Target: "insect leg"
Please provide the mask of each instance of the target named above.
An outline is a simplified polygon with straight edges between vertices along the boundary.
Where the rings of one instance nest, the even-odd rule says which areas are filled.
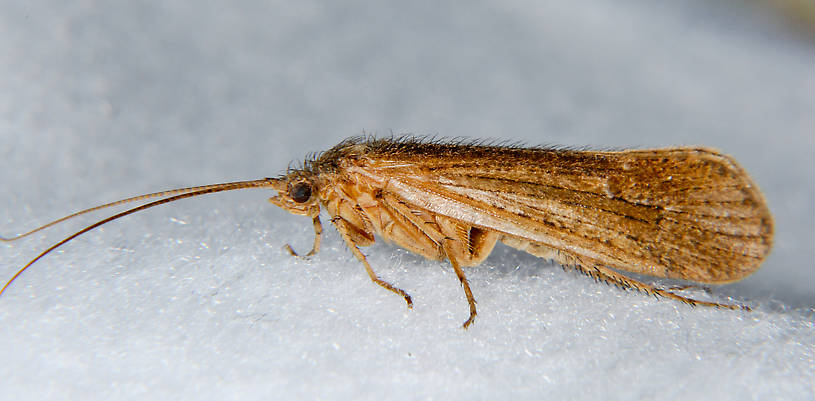
[[[661,289],[627,277],[609,268],[605,267],[595,260],[591,260],[539,244],[521,240],[511,237],[505,236],[501,239],[505,244],[524,251],[536,256],[552,259],[565,266],[572,267],[582,273],[597,280],[626,289],[632,288],[650,295],[660,296],[673,299],[694,306],[698,305],[709,306],[731,309],[741,309],[750,310],[745,306],[729,305],[695,300],[677,295],[667,290]],[[692,285],[686,287],[670,288],[676,290],[696,287]]]
[[[306,257],[312,256],[318,252],[320,247],[321,241],[321,235],[323,230],[321,222],[318,215],[313,217],[313,226],[315,235],[312,248],[306,255]]]
[[[443,248],[463,288],[469,305],[470,313],[469,317],[463,324],[463,328],[466,329],[472,324],[477,314],[476,303],[467,279],[457,259],[455,250],[452,246],[453,238],[445,238],[443,241]]]
[[[315,234],[312,249],[304,257],[309,257],[314,255],[319,252],[321,241],[321,235],[323,230],[321,222],[318,216],[313,216],[313,226]],[[284,247],[291,255],[297,257],[301,257],[288,243]]]
[[[689,284],[685,284],[683,285],[677,285],[666,288],[666,290],[673,291],[682,291],[690,289],[694,289],[701,290],[708,294],[711,294],[712,292],[710,288],[705,286]]]
[[[586,267],[580,264],[575,264],[573,267],[585,274],[597,280],[610,284],[616,285],[625,289],[632,288],[650,295],[660,296],[676,300],[692,306],[707,306],[737,310],[740,309],[749,310],[749,306],[731,305],[696,300],[678,295],[673,293],[641,282],[627,277],[609,268],[599,265],[594,265],[591,267]]]
[[[413,307],[411,296],[403,290],[379,278],[373,270],[363,253],[359,249],[351,233],[352,228],[350,228],[347,222],[341,217],[337,216],[332,219],[332,223],[333,223],[351,251],[363,264],[371,280],[382,287],[403,297],[407,303],[408,309]]]

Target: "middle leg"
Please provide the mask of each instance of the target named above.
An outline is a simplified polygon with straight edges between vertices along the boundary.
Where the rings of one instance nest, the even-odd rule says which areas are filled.
[[[355,238],[359,237],[359,240],[365,237],[360,234],[354,235],[353,232],[354,228],[348,224],[346,220],[341,217],[335,217],[332,221],[348,247],[360,262],[362,262],[367,273],[372,281],[382,287],[403,297],[407,303],[408,309],[413,307],[411,296],[403,290],[379,278],[370,265],[365,256],[360,250],[356,243]]]
[[[477,313],[475,300],[464,272],[458,260],[458,256],[452,244],[454,240],[451,238],[445,238],[443,241],[443,249],[455,272],[464,290],[469,306],[470,314],[467,320],[463,324],[463,328],[466,329],[473,323]]]

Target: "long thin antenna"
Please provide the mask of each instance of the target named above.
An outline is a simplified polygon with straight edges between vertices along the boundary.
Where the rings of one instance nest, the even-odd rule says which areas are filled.
[[[76,216],[92,211],[129,202],[173,194],[177,195],[147,203],[111,216],[86,227],[65,238],[42,252],[19,270],[11,278],[0,290],[0,297],[12,282],[37,261],[59,247],[79,236],[109,222],[134,213],[157,206],[183,199],[213,193],[240,189],[269,187],[280,190],[281,179],[265,178],[260,180],[242,181],[178,189],[153,193],[129,198],[84,210],[54,221],[20,236],[11,239],[14,240]]]
[[[58,219],[19,235],[12,237],[0,237],[0,241],[9,242],[17,240],[30,235],[67,220],[92,212],[119,205],[152,198],[168,196],[177,194],[194,192],[237,183],[225,183],[223,184],[213,184],[209,185],[174,189],[136,196],[116,201],[79,211]],[[244,181],[247,182],[254,182],[252,181]]]

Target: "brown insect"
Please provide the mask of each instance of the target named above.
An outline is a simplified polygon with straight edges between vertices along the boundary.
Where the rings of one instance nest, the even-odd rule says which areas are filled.
[[[451,141],[428,141],[415,138],[385,139],[358,137],[346,140],[279,177],[178,189],[138,196],[81,211],[5,241],[18,239],[78,215],[125,203],[162,197],[88,226],[40,253],[9,280],[0,294],[26,269],[51,251],[82,234],[108,222],[151,207],[204,194],[248,188],[272,188],[279,193],[269,201],[291,213],[311,217],[316,235],[309,256],[319,251],[322,226],[318,214],[325,207],[339,233],[373,282],[399,295],[412,307],[410,295],[378,277],[358,247],[373,245],[376,235],[428,259],[449,260],[464,290],[471,314],[462,326],[468,327],[477,315],[476,303],[462,267],[479,265],[491,252],[497,241],[537,256],[556,260],[600,281],[692,304],[729,308],[737,306],[694,300],[622,275],[618,270],[699,283],[720,284],[740,280],[756,270],[771,249],[774,223],[762,194],[742,168],[732,158],[707,148],[678,148],[613,151],[587,151],[490,145]]]

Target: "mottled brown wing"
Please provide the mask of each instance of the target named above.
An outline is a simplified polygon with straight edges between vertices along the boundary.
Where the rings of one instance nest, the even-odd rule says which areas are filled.
[[[357,169],[372,178],[386,182],[385,189],[410,205],[457,219],[485,229],[596,260],[610,267],[655,276],[682,279],[705,283],[722,283],[738,280],[756,270],[771,248],[773,231],[772,219],[761,193],[743,169],[730,157],[705,148],[682,148],[609,152],[595,152],[489,147],[466,147],[446,146],[402,153],[397,149],[373,149],[371,157],[358,160]]]

